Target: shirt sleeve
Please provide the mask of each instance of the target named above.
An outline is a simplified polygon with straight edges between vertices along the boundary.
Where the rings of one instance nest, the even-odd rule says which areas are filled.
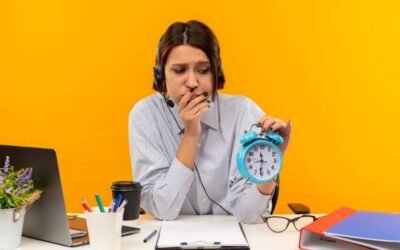
[[[233,153],[232,151],[229,181],[228,200],[231,204],[231,207],[235,216],[242,222],[247,223],[256,223],[262,221],[262,215],[269,214],[271,202],[271,195],[264,195],[260,193],[255,184],[242,177],[237,169],[236,155],[240,147],[240,136],[250,129],[251,125],[257,123],[260,118],[265,114],[252,100],[245,98],[244,104],[240,113],[238,114],[236,122],[237,126],[235,130],[236,139],[234,140]]]
[[[131,112],[129,116],[129,134],[130,154],[136,181],[140,182],[142,187],[141,194],[141,206],[147,211],[157,218],[165,220],[171,220],[177,218],[194,178],[194,173],[186,167],[176,158],[172,160],[168,157],[161,140],[159,136],[159,130],[155,124],[156,122],[155,117],[151,117],[152,111],[142,103],[138,103]]]

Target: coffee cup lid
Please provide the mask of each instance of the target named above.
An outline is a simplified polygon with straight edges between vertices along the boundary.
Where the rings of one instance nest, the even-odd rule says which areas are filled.
[[[121,191],[128,190],[134,190],[141,189],[141,186],[139,182],[129,181],[115,181],[117,182],[113,182],[111,188],[113,190]]]

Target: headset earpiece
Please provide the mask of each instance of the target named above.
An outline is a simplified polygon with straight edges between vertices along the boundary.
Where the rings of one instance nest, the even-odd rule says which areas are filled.
[[[153,84],[154,88],[161,92],[163,91],[163,80],[164,82],[163,76],[162,67],[158,62],[157,65],[153,67]]]
[[[161,64],[160,53],[160,42],[157,48],[156,59],[156,63],[154,67],[153,68],[153,88],[160,92],[161,94],[164,90],[164,75],[163,68]]]

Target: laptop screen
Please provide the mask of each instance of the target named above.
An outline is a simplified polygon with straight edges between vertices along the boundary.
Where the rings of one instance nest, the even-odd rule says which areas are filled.
[[[15,167],[16,169],[29,167],[33,168],[33,179],[35,187],[43,191],[41,196],[28,210],[25,216],[23,231],[23,235],[29,237],[46,241],[67,246],[75,246],[89,243],[89,239],[87,234],[81,234],[82,237],[72,237],[70,229],[87,231],[86,222],[83,218],[75,218],[68,221],[65,205],[57,159],[55,151],[50,149],[0,145],[0,162],[5,160],[6,156],[10,156],[10,165]],[[124,236],[139,232],[141,228],[122,226],[121,235]]]
[[[0,162],[4,161],[7,155],[10,157],[10,165],[17,169],[31,167],[33,168],[33,178],[35,187],[42,190],[41,197],[30,207],[25,216],[23,231],[23,235],[34,238],[67,246],[71,246],[72,244],[67,217],[58,165],[55,151],[51,149],[36,148],[12,146],[0,145]]]

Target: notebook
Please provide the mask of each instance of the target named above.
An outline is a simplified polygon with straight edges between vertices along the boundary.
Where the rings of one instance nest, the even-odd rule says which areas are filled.
[[[227,217],[230,219],[220,220],[209,220],[205,221],[189,220],[163,221],[158,240],[156,244],[156,249],[194,249],[198,248],[205,249],[212,248],[249,249],[249,245],[242,229],[241,224],[232,217]]]
[[[33,178],[35,187],[43,191],[39,200],[38,199],[26,213],[23,228],[23,235],[33,238],[58,244],[66,246],[77,246],[89,243],[85,219],[76,217],[69,219],[67,217],[62,187],[56,154],[52,149],[0,145],[0,162],[4,161],[6,156],[10,156],[10,164],[18,169],[19,168],[33,167]],[[124,226],[122,235],[126,235],[139,232],[139,228],[128,227]]]

